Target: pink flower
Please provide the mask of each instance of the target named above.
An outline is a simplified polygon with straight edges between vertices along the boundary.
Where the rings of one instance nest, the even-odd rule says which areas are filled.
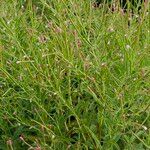
[[[23,135],[20,135],[19,138],[21,141],[24,141],[24,139]]]
[[[38,145],[37,148],[36,146],[34,150],[41,150],[41,149]]]
[[[78,47],[81,47],[82,44],[80,39],[78,39],[77,42]]]
[[[12,145],[12,140],[10,138],[7,142],[8,145]]]
[[[56,27],[54,31],[57,33],[62,33],[62,29],[60,27]]]
[[[53,24],[50,20],[47,25],[48,28],[52,28],[53,26]]]

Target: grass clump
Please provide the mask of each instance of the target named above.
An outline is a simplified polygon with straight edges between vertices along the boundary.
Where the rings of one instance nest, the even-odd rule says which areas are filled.
[[[143,8],[140,14],[136,14],[130,21],[130,25],[128,28],[128,14],[123,15],[116,10],[114,13],[106,12],[105,8],[93,8],[90,0],[85,1],[81,0],[68,1],[52,0],[26,1],[6,0],[1,2],[0,11],[0,59],[1,63],[0,78],[0,149],[4,150],[9,149],[19,150],[33,149],[38,150],[42,149],[46,150],[75,149],[104,150],[109,149],[142,150],[150,148],[149,123],[149,105],[150,101],[149,88],[149,69],[150,63],[149,59],[150,39],[150,32],[149,15]],[[139,15],[140,21],[137,21],[136,15]]]

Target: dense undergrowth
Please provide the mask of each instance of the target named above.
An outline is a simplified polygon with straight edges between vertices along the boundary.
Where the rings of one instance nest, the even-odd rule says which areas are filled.
[[[0,96],[0,150],[25,150],[29,149],[40,150],[70,150],[101,150],[148,150],[150,147],[150,134],[149,128],[150,122],[149,118],[150,92],[150,80],[149,76],[150,66],[150,15],[143,8],[140,13],[135,12],[133,18],[130,18],[130,27],[128,24],[129,13],[123,14],[118,11],[113,12],[108,11],[107,7],[93,8],[91,0],[50,0],[33,0],[21,1],[13,0],[1,0],[0,11]]]

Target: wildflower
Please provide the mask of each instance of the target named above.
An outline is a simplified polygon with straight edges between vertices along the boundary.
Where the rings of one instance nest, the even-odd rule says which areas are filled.
[[[75,30],[72,32],[75,37],[77,37],[77,31]]]
[[[54,94],[54,96],[58,94],[56,92],[52,93]]]
[[[22,63],[21,62],[21,61],[17,61],[16,64]]]
[[[92,4],[92,8],[98,8],[102,5],[98,2],[95,2]]]
[[[41,148],[42,147],[38,146],[33,150],[41,150]]]
[[[149,129],[147,127],[143,125],[142,128],[145,130]]]
[[[4,87],[2,86],[4,85],[0,84],[0,88]]]
[[[84,66],[85,70],[88,70],[91,66],[92,64],[88,58],[86,58],[84,62]]]
[[[18,80],[23,81],[23,75],[19,75],[18,78]]]
[[[62,29],[60,27],[56,27],[54,31],[57,33],[62,33]]]
[[[125,61],[123,60],[125,59],[121,58],[121,62]]]
[[[56,138],[55,137],[55,135],[52,135],[52,139]]]
[[[111,26],[109,29],[108,27],[108,32],[114,32],[114,30]]]
[[[81,47],[82,44],[80,39],[77,39],[77,46],[80,47]]]
[[[12,63],[9,59],[6,63],[9,65],[13,64]]]
[[[20,122],[19,124],[18,122],[18,126],[21,126]]]
[[[123,97],[123,93],[119,93],[117,96],[118,99],[122,99]]]
[[[107,65],[106,61],[105,63],[104,61],[101,65],[102,67],[106,67]]]
[[[47,25],[48,28],[52,28],[53,24],[50,20]]]
[[[131,48],[130,45],[126,45],[126,49],[130,49]]]
[[[41,35],[39,38],[39,42],[41,43],[45,43],[47,39],[46,38],[44,35]]]
[[[129,17],[128,20],[131,21],[132,19],[132,17]]]
[[[70,19],[69,21],[68,19],[66,22],[65,20],[65,25],[68,27],[71,23]]]
[[[29,57],[26,55],[23,56],[24,60],[25,59]]]
[[[7,21],[8,26],[10,23],[10,21]]]
[[[48,125],[48,128],[51,129],[52,129],[53,126],[52,125]]]
[[[67,148],[67,150],[71,148],[71,145],[68,145]]]
[[[135,18],[138,18],[139,16],[135,14],[135,16],[134,14]]]
[[[10,138],[7,142],[8,145],[12,145],[12,140]]]
[[[122,53],[118,53],[116,54],[120,57],[123,57]]]
[[[24,141],[24,139],[23,135],[20,135],[19,138],[21,141]]]
[[[41,129],[44,133],[45,128],[44,125],[41,125]]]

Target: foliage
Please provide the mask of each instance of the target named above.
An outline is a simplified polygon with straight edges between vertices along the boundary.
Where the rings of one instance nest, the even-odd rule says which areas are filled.
[[[10,149],[19,150],[33,149],[38,150],[82,149],[96,150],[117,150],[142,150],[150,148],[149,124],[150,126],[149,115],[150,94],[149,69],[150,63],[149,59],[150,39],[150,34],[149,13],[143,8],[140,14],[136,13],[131,18],[129,13],[123,14],[118,11],[111,12],[107,11],[105,7],[99,8],[93,8],[91,0],[50,0],[52,1],[44,0],[26,0],[6,0],[1,2],[0,9],[0,61],[1,63],[0,72],[0,150]],[[130,26],[128,26],[128,19],[130,19]]]

